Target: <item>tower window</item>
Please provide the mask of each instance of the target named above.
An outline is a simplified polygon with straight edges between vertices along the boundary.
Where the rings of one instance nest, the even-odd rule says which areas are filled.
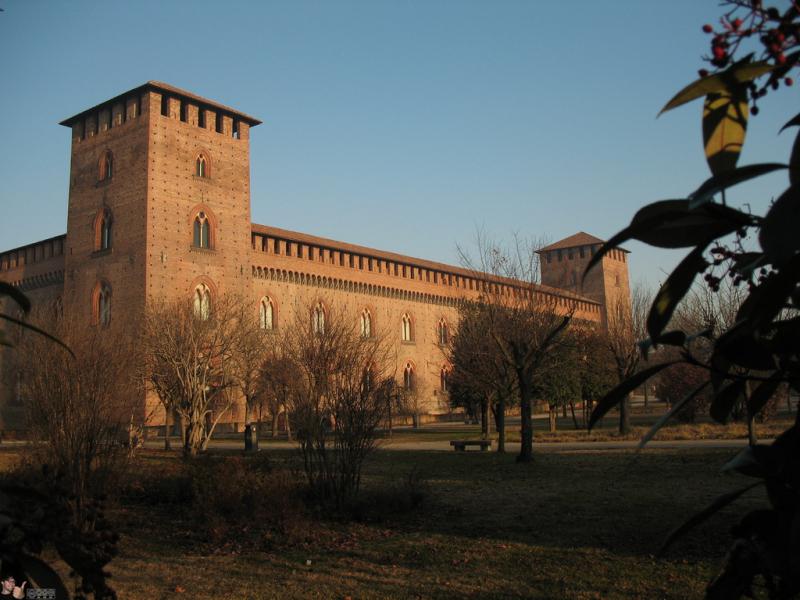
[[[407,314],[402,315],[401,330],[401,341],[408,342],[413,341],[413,330],[411,317]]]
[[[405,365],[404,373],[403,386],[405,390],[410,391],[414,389],[415,385],[415,381],[413,365],[410,362]]]
[[[202,320],[206,320],[209,318],[211,310],[211,294],[209,288],[204,284],[200,284],[195,288],[193,300],[193,309],[196,317]]]
[[[370,311],[365,308],[361,315],[360,321],[361,337],[366,338],[370,338],[372,335],[372,320]]]
[[[274,329],[274,309],[272,301],[269,297],[264,297],[261,301],[259,309],[259,325],[261,329],[270,331]]]
[[[95,222],[95,251],[109,250],[112,244],[113,218],[109,209],[103,209],[98,215]]]
[[[209,249],[211,248],[210,231],[210,224],[208,218],[203,211],[199,212],[194,221],[193,240],[193,246],[197,248]]]
[[[162,95],[161,100],[161,115],[164,116],[169,116],[169,97],[166,95]]]
[[[199,108],[198,113],[198,127],[206,129],[206,110],[202,108]]]
[[[93,318],[94,324],[102,327],[106,327],[110,324],[111,316],[111,287],[105,282],[99,282],[96,286],[93,295]]]
[[[443,346],[448,344],[449,338],[448,331],[448,327],[446,322],[443,317],[438,323],[437,328],[437,337],[439,345]]]
[[[312,314],[312,329],[315,334],[321,335],[325,333],[325,311],[324,307],[322,303],[318,303],[314,308]]]
[[[196,164],[195,175],[199,177],[208,177],[208,167],[207,160],[204,154],[199,154],[196,160]]]
[[[223,133],[223,114],[217,111],[216,116],[216,132],[219,133]]]
[[[111,152],[107,150],[102,155],[98,164],[98,181],[104,181],[111,180],[113,176],[113,156]]]
[[[443,367],[440,372],[440,389],[443,393],[448,391],[449,373],[446,367]]]

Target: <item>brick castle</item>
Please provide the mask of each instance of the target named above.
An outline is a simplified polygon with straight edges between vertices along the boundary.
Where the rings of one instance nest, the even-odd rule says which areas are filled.
[[[60,122],[72,131],[68,211],[66,234],[0,253],[0,280],[11,283],[27,294],[36,306],[52,305],[88,325],[107,328],[110,335],[123,335],[139,319],[151,299],[193,298],[199,305],[229,291],[249,299],[262,327],[275,330],[289,323],[295,307],[315,305],[322,311],[335,304],[357,316],[373,332],[386,332],[396,344],[398,381],[413,384],[425,413],[432,415],[447,412],[446,361],[441,344],[457,324],[457,303],[464,298],[477,298],[484,278],[470,270],[250,222],[250,130],[261,122],[242,112],[163,83],[151,81]],[[603,240],[580,232],[540,250],[542,283],[537,292],[575,310],[576,317],[604,325],[608,306],[630,295],[626,253],[617,249],[606,256],[581,284],[581,271]],[[18,401],[13,385],[5,385],[1,399],[7,418]],[[236,427],[243,421],[244,407],[236,406],[227,420]],[[514,281],[493,279],[495,285],[513,287]],[[163,414],[154,416],[154,422],[163,423]]]

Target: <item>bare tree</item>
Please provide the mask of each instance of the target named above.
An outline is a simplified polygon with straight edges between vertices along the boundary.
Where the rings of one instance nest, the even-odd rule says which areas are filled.
[[[607,322],[605,344],[613,362],[618,382],[624,381],[636,373],[640,365],[642,354],[638,343],[647,337],[646,321],[652,299],[645,288],[637,283],[632,290],[631,298],[619,298],[607,308]],[[619,404],[619,433],[624,435],[630,432],[630,393]]]
[[[544,245],[535,241],[525,241],[516,236],[510,250],[488,242],[479,235],[477,242],[480,272],[476,275],[481,281],[481,300],[486,306],[489,319],[489,331],[510,371],[514,376],[520,403],[521,421],[521,448],[517,462],[530,462],[533,455],[533,432],[532,409],[535,381],[544,365],[547,355],[558,342],[560,336],[568,326],[575,308],[570,305],[559,305],[557,295],[539,285],[540,275],[538,249]],[[464,264],[475,265],[463,251]]]
[[[275,333],[266,350],[266,354],[259,371],[258,392],[258,409],[266,408],[271,415],[271,428],[272,438],[277,436],[280,416],[284,418],[287,435],[291,440],[291,428],[289,414],[289,408],[292,404],[292,394],[296,391],[295,387],[299,374],[294,361],[286,355],[287,348],[283,336]]]
[[[230,408],[236,398],[232,389],[236,384],[234,358],[240,344],[237,335],[241,330],[238,320],[241,311],[239,299],[221,295],[210,307],[204,307],[200,310],[190,302],[179,302],[152,306],[146,313],[143,340],[143,364],[150,388],[156,392],[166,410],[174,410],[181,418],[184,455],[194,456],[206,448],[217,423]]]
[[[320,500],[333,503],[340,508],[347,504],[359,490],[363,461],[376,445],[376,430],[386,416],[388,403],[387,396],[395,391],[394,374],[390,369],[393,363],[385,337],[363,337],[357,327],[357,317],[330,309],[326,312],[323,325],[311,316],[312,308],[299,308],[295,321],[285,337],[286,351],[299,375],[293,383],[294,391],[291,395],[291,412],[304,463],[304,468],[310,487]]]
[[[459,322],[457,332],[450,337],[448,349],[448,360],[453,367],[449,385],[452,404],[467,408],[473,402],[476,406],[470,410],[480,408],[483,420],[482,426],[484,436],[488,436],[488,427],[487,408],[493,413],[498,437],[497,452],[505,452],[505,414],[507,402],[516,395],[515,379],[489,331],[490,319],[486,307],[480,303],[465,303],[459,306]]]
[[[252,432],[256,431],[255,421],[260,421],[260,409],[262,405],[262,399],[260,399],[262,366],[268,353],[268,347],[274,340],[272,332],[262,327],[250,304],[240,299],[235,302],[237,314],[232,335],[235,343],[231,357],[231,373],[245,406],[245,425],[251,427]],[[245,448],[248,448],[247,435],[247,428],[245,434]]]

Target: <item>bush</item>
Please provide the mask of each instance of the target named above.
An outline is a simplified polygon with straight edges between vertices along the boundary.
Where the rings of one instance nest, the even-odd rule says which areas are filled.
[[[361,522],[382,522],[392,517],[403,515],[419,510],[422,506],[429,494],[429,485],[418,468],[412,468],[405,477],[388,485],[372,489],[365,490],[359,500],[350,507],[350,516],[355,520]]]

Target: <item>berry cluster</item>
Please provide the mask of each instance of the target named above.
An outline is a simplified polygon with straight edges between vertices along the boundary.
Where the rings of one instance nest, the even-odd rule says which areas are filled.
[[[788,75],[789,71],[798,64],[800,52],[790,52],[800,46],[800,1],[794,0],[786,11],[782,13],[775,7],[764,7],[761,0],[728,0],[722,4],[731,7],[720,20],[720,26],[716,28],[710,24],[702,25],[703,32],[713,36],[711,42],[711,54],[703,58],[717,69],[724,69],[732,63],[743,42],[757,40],[761,45],[760,59],[769,63],[774,67],[762,85],[751,83],[749,87],[749,94],[752,105],[751,111],[754,115],[758,114],[757,100],[767,94],[769,89],[776,90],[782,85],[790,86],[794,83],[793,78]],[[709,75],[708,69],[700,69],[698,73],[702,77]]]

